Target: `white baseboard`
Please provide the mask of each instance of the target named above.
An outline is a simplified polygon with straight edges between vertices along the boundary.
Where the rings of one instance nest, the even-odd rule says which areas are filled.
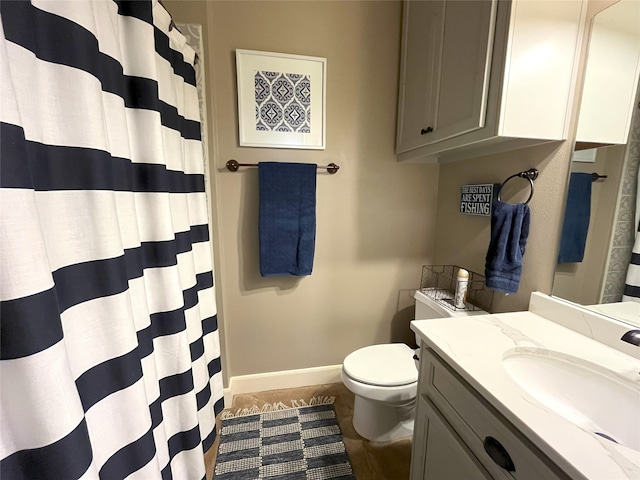
[[[224,398],[226,407],[230,407],[234,395],[280,389],[292,388],[341,382],[341,371],[342,365],[332,365],[328,366],[316,367],[294,370],[290,370],[247,375],[232,377],[229,382],[229,387],[224,389]]]

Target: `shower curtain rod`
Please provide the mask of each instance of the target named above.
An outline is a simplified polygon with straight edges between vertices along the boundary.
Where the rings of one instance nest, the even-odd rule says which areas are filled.
[[[158,0],[158,2],[165,10],[168,13],[170,18],[169,31],[170,32],[175,28],[178,32],[182,33],[178,28],[171,14],[164,4],[163,4],[162,0]],[[194,57],[194,65],[197,65],[199,61],[199,57],[196,51]]]
[[[226,164],[227,169],[232,172],[235,172],[239,170],[239,167],[258,167],[258,164],[240,163],[237,160],[231,159]],[[318,169],[326,169],[329,174],[335,174],[341,167],[334,163],[330,163],[324,166],[320,165],[317,166]]]

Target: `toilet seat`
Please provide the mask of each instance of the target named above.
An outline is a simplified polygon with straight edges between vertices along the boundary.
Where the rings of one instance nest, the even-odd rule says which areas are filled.
[[[413,357],[414,351],[403,343],[368,346],[357,350],[346,357],[343,363],[343,372],[355,381],[373,386],[388,387],[397,387],[415,383],[418,379],[418,371]]]

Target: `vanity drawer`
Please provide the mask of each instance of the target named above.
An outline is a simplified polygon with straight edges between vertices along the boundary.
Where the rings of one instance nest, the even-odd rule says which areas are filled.
[[[538,448],[511,425],[504,417],[461,378],[440,360],[434,352],[423,346],[421,376],[423,388],[421,394],[426,395],[441,412],[474,454],[495,479],[539,480],[566,479],[570,478],[550,461]],[[491,457],[485,448],[485,443],[502,464],[508,463],[502,452],[507,451],[515,469],[511,471],[501,467]]]

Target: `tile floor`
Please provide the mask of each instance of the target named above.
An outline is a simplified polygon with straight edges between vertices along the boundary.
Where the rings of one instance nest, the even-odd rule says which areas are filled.
[[[235,413],[242,408],[247,408],[280,402],[290,405],[292,400],[309,402],[312,397],[331,396],[336,397],[334,405],[348,454],[357,480],[404,480],[409,478],[411,447],[411,438],[384,443],[372,443],[359,436],[353,428],[352,422],[354,395],[341,383],[331,384],[238,395],[234,397],[232,404],[228,409]],[[207,468],[207,480],[212,480],[218,444],[217,440],[212,447],[205,455],[205,460]]]

